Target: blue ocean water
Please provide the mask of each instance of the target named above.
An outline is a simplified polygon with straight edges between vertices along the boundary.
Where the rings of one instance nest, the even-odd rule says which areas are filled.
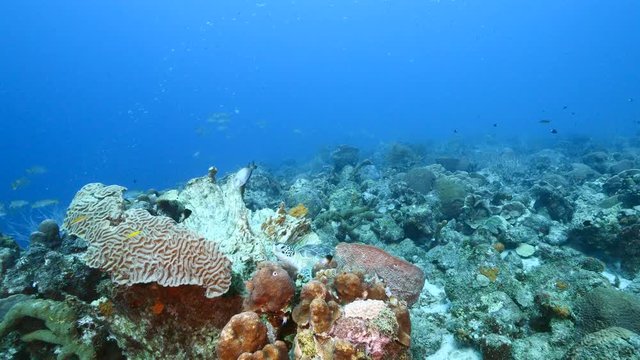
[[[8,206],[14,200],[58,199],[63,208],[81,186],[89,182],[118,183],[131,189],[166,188],[203,174],[214,164],[224,173],[235,170],[251,161],[275,165],[288,160],[306,161],[322,149],[344,143],[366,148],[397,141],[428,142],[525,141],[551,143],[573,136],[586,136],[608,141],[620,136],[636,136],[640,120],[640,4],[636,1],[348,1],[261,1],[54,1],[24,1],[3,3],[0,13],[0,121],[2,128],[0,175],[0,201],[6,209],[2,225],[26,215]]]

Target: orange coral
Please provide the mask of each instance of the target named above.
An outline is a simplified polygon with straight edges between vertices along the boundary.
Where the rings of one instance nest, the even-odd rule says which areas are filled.
[[[566,281],[562,280],[557,280],[555,284],[556,289],[563,291],[569,288],[569,284]]]
[[[557,317],[566,319],[571,317],[571,310],[568,306],[564,305],[555,305],[550,307],[552,311]]]
[[[327,303],[323,299],[317,298],[312,300],[309,306],[310,320],[311,324],[316,332],[320,333],[325,332],[329,330],[331,325],[331,312]]]
[[[300,297],[303,299],[313,300],[315,298],[326,298],[327,290],[324,284],[317,280],[312,280],[303,286]]]
[[[282,341],[278,340],[273,344],[269,344],[265,346],[262,350],[257,351],[253,353],[244,353],[239,356],[237,360],[288,360],[288,349],[286,343]]]
[[[250,281],[245,284],[249,292],[244,304],[245,311],[254,311],[260,313],[280,314],[285,311],[288,306],[295,293],[295,286],[288,274],[284,269],[273,263],[266,262],[258,264],[258,269]]]
[[[300,326],[304,326],[308,325],[310,316],[309,311],[309,307],[312,300],[308,299],[303,299],[292,311],[292,318],[296,324]]]
[[[242,353],[252,353],[264,348],[268,344],[267,333],[267,328],[260,320],[259,315],[252,311],[248,311],[233,316],[221,332],[217,350],[217,355],[220,360],[236,360]]]
[[[485,276],[492,282],[494,282],[497,278],[499,273],[499,269],[496,267],[487,267],[483,266],[479,268],[480,275],[481,274]]]
[[[351,360],[355,358],[357,352],[355,348],[349,341],[341,339],[337,339],[335,343],[334,348],[334,360]]]
[[[492,246],[498,253],[502,253],[505,249],[505,244],[501,242],[495,242]]]
[[[398,304],[397,306],[393,306],[392,309],[396,317],[398,324],[397,340],[403,345],[410,348],[411,340],[411,326],[410,315],[407,307],[403,304]]]
[[[163,311],[165,307],[165,304],[163,303],[158,299],[157,298],[154,304],[151,308],[152,313],[155,315],[160,315]]]
[[[303,204],[301,203],[294,207],[289,210],[289,215],[290,215],[297,218],[305,217],[308,213],[308,208]]]
[[[310,322],[316,333],[322,333],[330,330],[334,321],[338,316],[340,311],[338,304],[332,301],[326,302],[323,299],[317,298],[312,300],[309,306]]]
[[[343,272],[336,277],[334,282],[336,290],[340,298],[344,302],[351,302],[358,298],[363,298],[365,295],[364,287],[361,278],[357,275],[353,273],[349,273]]]
[[[109,317],[113,315],[114,311],[114,305],[112,301],[108,300],[102,302],[100,302],[98,306],[98,309],[101,315],[105,317]]]
[[[382,282],[376,281],[376,282],[370,285],[367,290],[367,299],[380,300],[387,300],[388,298],[384,284]]]

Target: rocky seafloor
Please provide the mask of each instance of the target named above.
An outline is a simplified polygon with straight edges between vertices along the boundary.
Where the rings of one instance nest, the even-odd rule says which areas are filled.
[[[132,193],[117,185],[89,184],[78,191],[63,222],[45,221],[31,235],[29,249],[20,249],[10,236],[0,236],[0,359],[546,359],[640,359],[640,145],[629,141],[602,145],[586,139],[572,139],[545,149],[486,146],[389,144],[369,152],[345,145],[324,151],[309,163],[244,169],[222,178],[213,168],[178,188]]]

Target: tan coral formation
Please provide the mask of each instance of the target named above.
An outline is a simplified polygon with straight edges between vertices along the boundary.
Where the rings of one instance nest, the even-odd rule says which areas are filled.
[[[234,315],[221,332],[217,350],[217,355],[220,360],[235,360],[244,353],[254,353],[264,348],[268,343],[267,328],[261,321],[259,316],[254,312],[249,311]]]
[[[306,284],[302,289],[299,303],[292,312],[292,316],[298,327],[294,345],[294,355],[296,360],[359,359],[409,358],[410,335],[411,331],[408,309],[405,302],[395,298],[367,299],[370,289],[378,289],[380,284],[376,282],[368,283],[357,274],[347,273],[336,274],[335,270],[325,270],[317,274],[315,279]],[[358,289],[359,297],[349,296],[341,298],[336,288],[350,289]],[[375,296],[380,294],[376,291],[371,291]]]

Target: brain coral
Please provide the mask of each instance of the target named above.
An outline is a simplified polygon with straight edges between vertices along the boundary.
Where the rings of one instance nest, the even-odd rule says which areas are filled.
[[[197,285],[206,287],[206,296],[211,298],[221,295],[227,291],[231,282],[231,263],[218,249],[217,245],[180,226],[170,218],[162,216],[154,216],[142,209],[134,209],[124,210],[123,187],[98,184],[89,184],[82,188],[76,195],[69,208],[64,224],[69,233],[84,238],[89,246],[84,258],[88,266],[101,269],[110,273],[115,283],[126,285],[154,282],[164,286]]]

